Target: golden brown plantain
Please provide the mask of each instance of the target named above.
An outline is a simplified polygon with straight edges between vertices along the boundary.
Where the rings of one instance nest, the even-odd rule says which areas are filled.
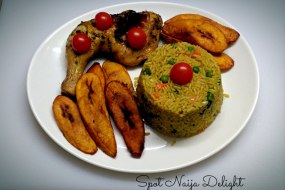
[[[134,90],[133,86],[132,81],[126,68],[118,63],[107,60],[103,63],[102,67],[107,79],[107,83],[111,82],[112,81],[118,81],[126,85],[130,89],[133,94]]]
[[[192,14],[188,13],[190,14],[184,13],[186,14],[179,14],[169,19],[164,22],[166,24],[171,22],[175,22],[181,20],[196,19],[208,19],[208,18],[201,15],[196,14]]]
[[[213,53],[220,53],[224,51],[228,46],[227,47],[227,42],[225,37],[221,31],[220,30],[209,23],[207,22],[205,22],[200,25],[197,25],[196,27],[196,31],[191,35],[190,36],[191,39],[193,39],[193,43],[196,44],[200,45],[203,48]]]
[[[77,105],[70,99],[66,96],[58,95],[55,99],[52,107],[55,119],[59,128],[68,142],[81,151],[88,154],[95,154],[97,150],[97,146],[88,133],[81,118]]]
[[[103,87],[102,86],[99,77],[92,73],[86,73],[80,78],[76,86],[76,97],[78,106],[83,120],[90,135],[96,143],[99,148],[108,155],[112,157],[115,157],[117,153],[117,148],[113,129],[110,121],[109,114],[107,109],[106,104]]]
[[[137,104],[131,92],[125,85],[117,81],[113,81],[107,84],[105,93],[108,107],[112,114],[114,121],[116,125],[123,137],[126,145],[129,151],[133,157],[140,157],[143,151],[144,147],[145,135],[144,124],[142,120],[138,109]]]
[[[174,37],[168,35],[164,33],[161,33],[161,37],[168,43],[174,43],[183,42],[183,41]]]
[[[163,35],[167,35],[171,37],[197,45],[198,45],[210,52],[215,53],[222,53],[228,46],[226,39],[224,35],[221,31],[221,30],[214,26],[208,22],[202,20],[192,19],[188,19],[186,20],[180,20],[173,22],[166,23],[163,27],[162,30]]]
[[[215,59],[219,66],[221,71],[224,72],[230,70],[234,65],[234,60],[228,55],[224,53],[223,53],[219,55],[213,55],[214,59]]]
[[[240,35],[237,31],[232,28],[225,26],[207,17],[197,14],[179,14],[166,21],[165,23],[175,22],[179,20],[195,19],[199,20],[203,20],[208,22],[212,24],[216,27],[220,29],[225,36],[226,39],[228,44],[229,45],[233,43],[238,39]]]
[[[98,76],[100,80],[101,84],[103,88],[104,89],[105,89],[106,81],[106,77],[104,72],[100,64],[101,63],[95,62],[87,71],[87,73],[92,73]]]

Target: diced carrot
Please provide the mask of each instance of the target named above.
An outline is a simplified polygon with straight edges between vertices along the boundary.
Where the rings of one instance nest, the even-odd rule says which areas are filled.
[[[180,54],[187,57],[191,57],[191,54],[188,52],[184,52]]]
[[[195,101],[197,97],[195,96],[190,96],[190,100],[193,101]]]
[[[198,49],[194,49],[192,55],[188,52],[184,52],[180,54],[187,57],[195,58],[199,57],[201,54],[199,50]]]
[[[193,52],[192,58],[196,58],[200,56],[201,54],[199,50],[197,49],[196,48]]]
[[[154,91],[153,96],[155,99],[159,99],[160,97],[158,93],[159,92],[155,92]]]
[[[156,84],[157,90],[160,90],[165,87],[168,86],[168,83],[158,83]]]

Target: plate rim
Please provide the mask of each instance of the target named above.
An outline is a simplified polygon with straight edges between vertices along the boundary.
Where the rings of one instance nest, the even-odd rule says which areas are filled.
[[[190,10],[193,9],[199,12],[205,13],[223,21],[227,25],[231,27],[236,28],[234,26],[224,19],[217,15],[206,10],[193,6],[184,4],[167,2],[160,2],[153,1],[149,2],[140,2],[122,3],[109,6],[103,7],[86,12],[68,21],[60,26],[47,36],[41,43],[33,55],[29,66],[26,80],[26,84],[27,96],[29,104],[33,114],[41,128],[44,130],[53,141],[66,151],[72,155],[92,165],[110,170],[128,173],[156,173],[176,170],[193,165],[206,159],[212,156],[223,149],[237,137],[246,126],[252,115],[256,107],[259,95],[260,85],[260,78],[259,71],[256,58],[253,51],[250,46],[248,42],[240,32],[240,36],[248,49],[254,63],[254,67],[256,72],[256,81],[254,101],[251,106],[248,114],[240,128],[225,142],[220,146],[209,152],[205,155],[198,159],[194,161],[181,164],[177,166],[168,167],[164,169],[148,170],[139,171],[134,169],[135,170],[126,170],[122,168],[117,168],[111,167],[107,165],[99,165],[90,161],[84,157],[80,156],[61,144],[57,138],[49,131],[42,125],[45,125],[38,116],[35,109],[36,109],[32,103],[31,96],[29,78],[30,78],[32,68],[35,63],[36,58],[38,54],[48,41],[59,31],[80,18],[92,13],[107,9],[112,9],[116,7],[132,5],[145,4],[143,5],[156,4],[160,4],[172,6],[178,6],[185,7]]]

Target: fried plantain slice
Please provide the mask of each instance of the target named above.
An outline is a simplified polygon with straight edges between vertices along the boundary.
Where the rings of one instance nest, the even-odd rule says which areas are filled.
[[[215,59],[219,66],[221,71],[224,72],[230,70],[234,65],[234,60],[228,55],[224,53],[223,53],[219,55],[213,55],[214,59]]]
[[[168,43],[174,43],[183,42],[183,41],[174,37],[168,35],[162,32],[161,35],[162,38]]]
[[[123,84],[117,81],[113,81],[107,84],[105,93],[108,107],[112,114],[115,123],[117,127],[122,135],[126,145],[128,149],[132,156],[137,158],[141,157],[144,147],[145,137],[145,133],[144,124],[141,117],[138,109],[137,104],[132,94],[128,88]]]
[[[171,22],[175,22],[181,20],[196,19],[208,19],[208,18],[198,14],[189,14],[185,13],[183,14],[179,14],[165,21],[164,24],[170,23]]]
[[[225,37],[221,31],[217,28],[210,24],[210,23],[205,22],[200,25],[197,25],[196,27],[196,31],[189,37],[193,39],[193,43],[196,44],[200,45],[203,48],[213,53],[220,53],[224,51],[227,47],[227,43]]]
[[[164,23],[168,24],[167,23],[175,22],[179,20],[195,19],[199,20],[203,20],[208,22],[212,24],[216,27],[220,29],[225,36],[226,39],[228,44],[229,45],[233,43],[239,38],[240,34],[234,29],[221,24],[207,17],[197,14],[180,14],[171,18]]]
[[[111,157],[115,157],[117,153],[117,147],[113,129],[110,120],[109,114],[107,109],[106,104],[103,87],[102,86],[100,80],[98,76],[92,73],[86,73],[80,78],[76,86],[76,97],[78,106],[84,122],[88,131],[90,135],[96,143],[99,148],[104,152]]]
[[[170,22],[165,24],[162,29],[162,34],[167,35],[180,40],[188,42],[193,44],[198,45],[210,52],[215,53],[222,53],[228,46],[226,39],[224,35],[221,31],[221,30],[214,26],[208,22],[202,20],[192,19],[189,19],[185,20],[179,20],[175,22]]]
[[[108,83],[112,81],[118,81],[126,85],[130,89],[133,94],[134,90],[133,86],[132,81],[128,72],[126,68],[122,65],[116,62],[111,61],[107,60],[103,63],[102,67],[107,79],[107,83]]]
[[[53,102],[53,106],[52,107],[55,119],[59,128],[68,142],[81,151],[88,154],[95,154],[97,150],[97,146],[88,133],[80,116],[80,114],[77,106],[72,100],[65,96],[59,95],[58,95]]]
[[[194,22],[191,22],[191,20],[179,20],[175,22],[173,22],[165,23],[162,28],[162,30],[161,32],[165,35],[184,41],[186,41],[188,37],[191,33],[195,31],[195,27],[200,24],[204,22],[200,21]]]
[[[104,72],[100,64],[101,63],[95,62],[87,71],[87,73],[93,73],[99,77],[101,84],[104,90],[106,83],[106,77]]]

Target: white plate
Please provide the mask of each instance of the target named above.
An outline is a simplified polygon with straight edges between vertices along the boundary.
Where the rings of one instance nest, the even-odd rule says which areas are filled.
[[[60,92],[60,87],[61,83],[65,77],[66,68],[65,55],[65,42],[69,34],[81,21],[93,18],[96,13],[100,11],[105,11],[114,14],[130,9],[137,11],[153,11],[161,15],[164,21],[175,15],[182,13],[197,13],[211,18],[219,22],[232,27],[230,24],[221,18],[208,12],[190,6],[168,3],[163,3],[150,2],[146,3],[138,3],[122,4],[104,8],[89,12],[74,19],[60,27],[47,38],[40,46],[33,56],[28,73],[27,82],[27,90],[29,102],[32,110],[37,120],[46,133],[59,145],[73,155],[87,162],[97,166],[117,171],[139,173],[147,173],[168,171],[185,167],[201,161],[213,155],[230,143],[242,130],[251,116],[257,101],[259,89],[259,78],[257,65],[253,52],[242,35],[235,44],[225,51],[235,60],[235,65],[233,69],[226,73],[222,74],[222,79],[225,93],[229,94],[231,98],[225,98],[223,103],[221,112],[209,128],[203,133],[191,138],[178,140],[173,146],[173,139],[164,137],[158,134],[149,127],[145,126],[150,135],[146,136],[144,153],[140,159],[136,159],[132,158],[126,148],[121,136],[115,128],[115,135],[118,146],[118,153],[115,159],[108,157],[100,150],[94,155],[88,155],[81,152],[76,149],[66,141],[56,124],[52,111],[52,103],[54,99]],[[140,68],[129,70],[132,79],[139,75]]]

